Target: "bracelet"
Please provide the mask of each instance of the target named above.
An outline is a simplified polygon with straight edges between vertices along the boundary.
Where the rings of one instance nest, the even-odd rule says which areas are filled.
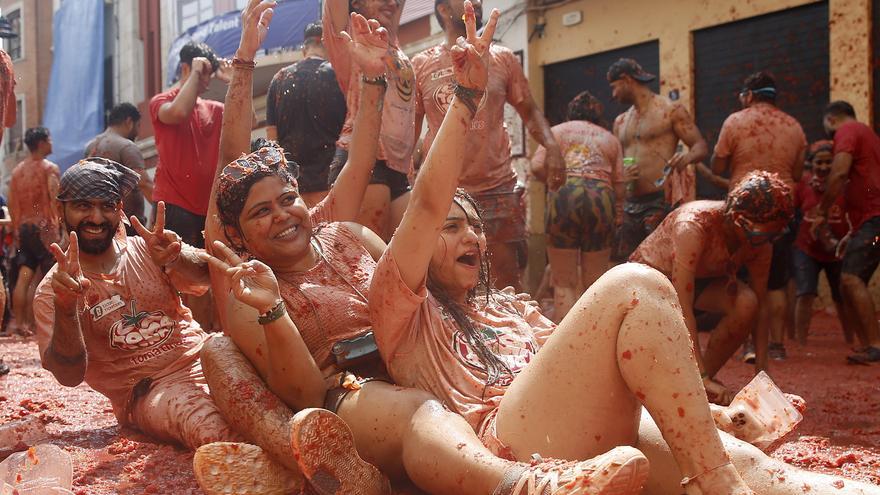
[[[731,461],[729,461],[720,465],[697,474],[691,477],[684,477],[680,483],[683,488],[685,488],[691,483],[701,476],[705,475],[720,469],[733,465]]]
[[[273,322],[281,318],[286,312],[286,308],[283,300],[279,299],[275,306],[267,312],[259,316],[258,321],[259,325],[265,325],[269,323]]]
[[[475,89],[462,86],[456,83],[454,89],[454,94],[471,112],[472,116],[476,114],[477,109],[485,94],[484,90]]]
[[[387,88],[387,77],[383,74],[372,78],[370,78],[365,75],[362,75],[361,79],[363,83],[382,87]]]
[[[256,66],[256,62],[252,60],[248,61],[237,57],[234,57],[231,64],[234,68],[238,68],[246,70],[253,70]]]

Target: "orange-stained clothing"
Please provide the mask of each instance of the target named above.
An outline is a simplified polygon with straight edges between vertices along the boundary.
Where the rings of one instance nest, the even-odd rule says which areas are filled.
[[[0,141],[2,141],[3,133],[4,129],[14,125],[17,119],[17,111],[15,93],[15,78],[13,62],[9,56],[4,50],[0,49]]]
[[[782,180],[788,184],[793,194],[798,180],[793,175],[795,167],[801,165],[798,161],[802,159],[807,145],[806,137],[800,124],[792,117],[773,105],[766,103],[760,103],[731,114],[725,121],[721,129],[715,149],[715,155],[721,158],[729,158],[730,177],[730,189],[734,188],[749,172],[757,170],[777,173]]]
[[[458,184],[470,193],[484,192],[515,181],[517,176],[512,168],[510,142],[504,119],[505,102],[515,106],[530,98],[529,86],[518,57],[507,48],[492,44],[490,49],[489,76],[484,99],[477,111],[468,130],[464,164]],[[412,59],[416,76],[418,109],[425,115],[429,129],[424,139],[423,150],[427,152],[434,140],[453,98],[454,82],[451,54],[444,43],[421,52]]]
[[[567,175],[599,180],[609,184],[618,184],[623,182],[623,154],[621,144],[613,134],[601,127],[586,121],[573,120],[562,123],[552,127],[552,132],[559,146],[565,162]],[[532,159],[533,167],[542,167],[546,158],[546,150],[543,146],[539,146]]]

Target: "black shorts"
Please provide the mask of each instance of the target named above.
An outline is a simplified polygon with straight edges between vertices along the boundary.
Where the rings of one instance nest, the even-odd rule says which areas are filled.
[[[773,247],[771,263],[768,280],[767,289],[771,291],[784,289],[791,277],[792,257],[792,252],[797,230],[790,225],[787,233],[773,243]]]
[[[673,208],[666,202],[664,190],[640,196],[627,198],[624,204],[622,222],[616,236],[612,259],[616,261],[626,261],[644,239],[656,229]]]
[[[840,285],[840,278],[842,263],[841,261],[826,262],[817,260],[795,246],[793,253],[793,263],[794,277],[796,285],[796,293],[797,297],[809,295],[817,296],[819,273],[824,270],[829,283],[833,301],[837,302],[841,302]]]
[[[34,224],[22,224],[19,228],[19,248],[15,258],[15,267],[25,266],[35,271],[39,268],[44,274],[51,268],[55,261],[54,258],[48,250],[44,241],[45,234],[42,228]]]
[[[328,184],[329,166],[317,165],[309,165],[299,164],[298,189],[300,193],[326,192],[329,188]]]
[[[855,275],[859,277],[867,284],[880,263],[880,243],[878,239],[880,235],[880,216],[875,216],[864,222],[853,234],[845,249],[841,269],[842,273]]]
[[[383,184],[388,186],[390,190],[390,197],[392,201],[405,194],[411,189],[407,175],[389,168],[384,160],[377,160],[372,173],[370,184]],[[337,148],[336,153],[330,167],[327,184],[328,188],[332,187],[342,170],[348,158],[348,150]]]
[[[178,234],[183,242],[198,248],[204,248],[205,244],[203,232],[205,227],[206,217],[195,214],[185,209],[175,205],[166,203],[165,215],[166,219],[165,228]]]

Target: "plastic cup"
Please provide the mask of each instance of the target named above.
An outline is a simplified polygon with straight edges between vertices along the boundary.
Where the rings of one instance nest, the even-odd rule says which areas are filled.
[[[762,371],[735,396],[728,409],[729,415],[734,416],[741,412],[754,420],[752,427],[757,429],[756,435],[750,437],[750,443],[762,449],[767,447],[793,430],[802,421],[803,416],[790,402],[767,374]]]

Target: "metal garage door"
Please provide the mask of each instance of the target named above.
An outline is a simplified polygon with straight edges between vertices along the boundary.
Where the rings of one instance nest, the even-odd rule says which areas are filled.
[[[777,104],[800,121],[810,141],[824,137],[821,121],[821,113],[829,97],[829,66],[828,5],[826,1],[693,32],[694,34],[696,121],[713,148],[724,119],[731,113],[739,109],[737,95],[744,77],[759,70],[768,70],[775,75],[780,93]],[[705,196],[712,196],[718,193],[705,184],[700,184],[698,194]]]
[[[603,103],[605,110],[605,118],[610,126],[616,116],[626,110],[626,107],[612,100],[610,88],[606,78],[607,68],[621,57],[634,58],[650,73],[659,74],[659,43],[655,41],[582,57],[563,62],[548,65],[544,67],[545,113],[552,126],[565,120],[565,113],[568,102],[581,91],[588,90]],[[659,78],[650,84],[654,92],[659,90]]]

